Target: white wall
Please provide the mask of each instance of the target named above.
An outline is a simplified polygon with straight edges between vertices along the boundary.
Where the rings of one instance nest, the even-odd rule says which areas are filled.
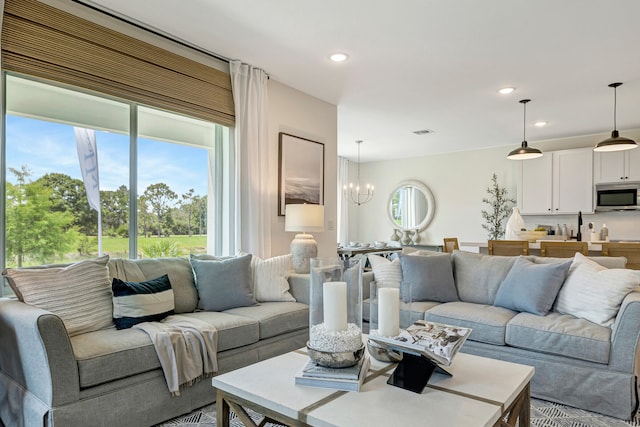
[[[337,234],[336,230],[337,208],[336,190],[337,186],[337,107],[270,79],[268,85],[268,98],[269,118],[268,129],[270,145],[270,168],[271,212],[272,217],[271,230],[272,247],[270,252],[274,256],[289,253],[289,246],[296,233],[284,231],[284,216],[278,216],[278,133],[283,132],[312,140],[324,144],[325,154],[324,196],[325,210],[325,231],[313,233],[314,237],[318,244],[318,257],[336,256]]]
[[[435,197],[436,213],[429,227],[421,233],[421,244],[432,243],[441,245],[443,237],[458,237],[459,241],[481,242],[487,240],[487,233],[482,227],[481,211],[490,207],[481,200],[487,196],[486,190],[491,184],[491,177],[494,172],[498,175],[498,182],[507,188],[509,197],[517,198],[517,177],[519,161],[506,160],[506,155],[514,146],[488,149],[378,162],[363,163],[360,170],[361,182],[373,184],[377,190],[374,199],[365,205],[350,207],[350,241],[371,242],[378,240],[390,240],[392,228],[386,213],[388,198],[394,188],[403,180],[412,179],[421,181],[429,187]],[[586,232],[586,223],[593,221],[598,229],[606,222],[611,239],[631,239],[640,240],[640,211],[601,213],[583,216],[583,236]],[[599,141],[606,138],[609,134],[593,135],[530,143],[531,145],[546,151],[585,147],[592,147]],[[524,216],[527,228],[531,229],[538,224],[554,225],[558,223],[577,226],[577,215],[550,215],[546,216]],[[620,131],[622,135],[640,141],[640,130],[630,131]],[[355,181],[355,164],[351,176]]]

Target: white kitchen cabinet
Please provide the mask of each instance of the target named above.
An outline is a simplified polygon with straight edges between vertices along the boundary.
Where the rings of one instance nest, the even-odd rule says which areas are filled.
[[[542,157],[529,160],[521,160],[520,177],[518,184],[518,206],[521,214],[552,214],[552,153],[544,153]]]
[[[522,214],[533,215],[556,214],[576,214],[580,211],[584,213],[593,213],[593,152],[591,148],[566,150],[543,153],[542,157],[530,160],[522,160],[518,185],[518,205]]]
[[[612,152],[596,152],[594,156],[594,183],[616,183],[628,181],[640,181],[640,147],[632,150]]]

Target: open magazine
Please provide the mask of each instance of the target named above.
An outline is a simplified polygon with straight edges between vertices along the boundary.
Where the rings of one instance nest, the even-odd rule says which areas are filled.
[[[438,364],[449,367],[454,357],[470,334],[471,329],[463,327],[444,324],[422,320],[418,320],[411,325],[405,330],[401,329],[399,335],[394,337],[385,337],[378,335],[377,330],[371,330],[368,338],[383,346],[400,351],[423,356]]]

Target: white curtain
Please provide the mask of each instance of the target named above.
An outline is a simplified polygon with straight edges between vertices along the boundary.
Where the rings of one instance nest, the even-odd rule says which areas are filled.
[[[4,84],[0,84],[0,117],[4,118],[4,97],[3,90]],[[0,31],[2,27],[4,7],[4,0],[0,0]],[[0,284],[0,297],[3,297],[5,294],[5,281],[3,280]],[[0,245],[0,258],[4,260],[5,258],[4,245]],[[3,242],[6,239],[4,227],[0,231],[0,238]],[[3,127],[5,120],[0,120],[0,135],[4,135],[4,131]],[[2,62],[1,47],[1,41],[0,44],[0,78],[2,78],[2,73],[3,71],[1,67]],[[4,166],[4,159],[0,159],[0,165]],[[3,213],[2,209],[0,209],[0,218]],[[4,263],[0,263],[0,265],[4,266]],[[0,174],[5,173],[0,171]],[[2,204],[4,207],[4,202]]]
[[[338,244],[347,245],[349,241],[349,195],[344,189],[348,186],[349,176],[349,160],[343,157],[338,157],[338,165],[337,192],[338,196],[337,198],[338,220],[337,218]]]
[[[236,218],[241,219],[236,224],[236,248],[263,258],[269,258],[271,250],[271,206],[269,188],[269,146],[267,128],[267,85],[268,77],[264,71],[238,61],[230,61],[230,71],[235,109],[235,143],[237,184],[236,189]]]

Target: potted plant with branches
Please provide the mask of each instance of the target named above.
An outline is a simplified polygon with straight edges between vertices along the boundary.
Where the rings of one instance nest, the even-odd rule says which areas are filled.
[[[508,197],[508,191],[505,187],[501,187],[498,183],[497,175],[493,172],[492,179],[492,185],[486,189],[490,197],[484,197],[482,201],[490,206],[489,210],[481,210],[482,218],[487,222],[481,226],[488,231],[489,240],[495,240],[504,237],[505,230],[503,226],[503,222],[510,214],[512,205],[516,203],[516,200]]]

